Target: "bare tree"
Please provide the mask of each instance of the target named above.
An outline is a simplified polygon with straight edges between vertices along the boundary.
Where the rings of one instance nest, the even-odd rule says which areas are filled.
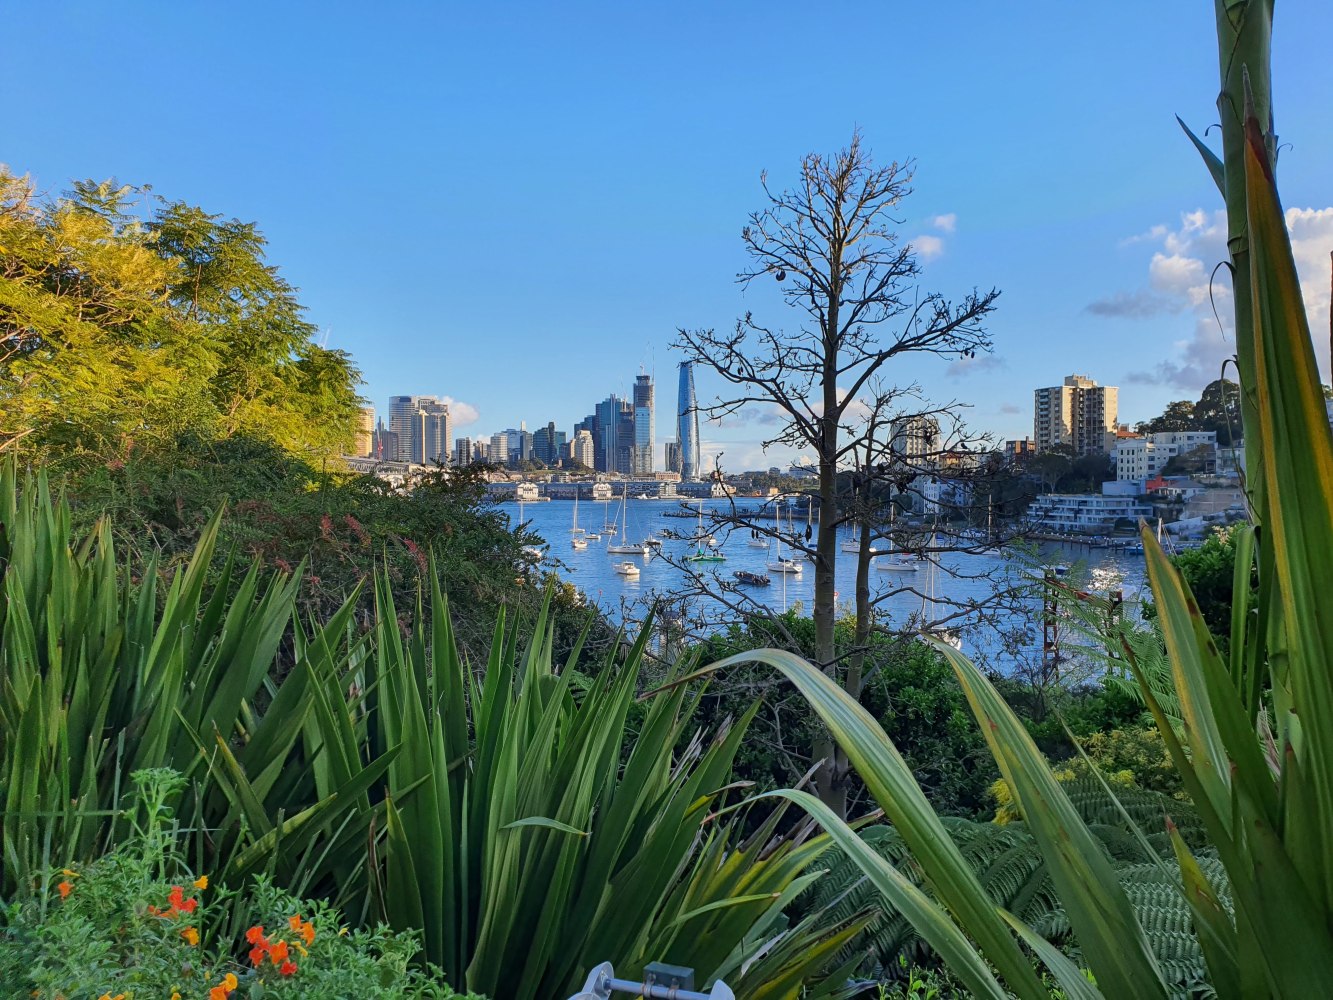
[[[779,281],[783,300],[800,318],[794,326],[768,325],[747,312],[726,335],[710,330],[680,330],[676,345],[688,359],[714,369],[731,388],[701,411],[715,420],[754,403],[776,407],[785,423],[771,442],[812,449],[818,466],[818,527],[808,551],[814,560],[815,659],[826,673],[859,688],[859,677],[849,677],[836,652],[834,640],[836,531],[845,518],[838,508],[838,471],[855,465],[866,440],[884,432],[883,420],[867,419],[863,396],[886,383],[889,362],[900,356],[926,353],[953,360],[991,349],[982,323],[1000,293],[974,291],[957,304],[917,288],[920,265],[912,245],[898,241],[896,210],[910,191],[913,166],[908,162],[876,166],[858,131],[846,148],[831,156],[810,154],[803,159],[797,186],[775,193],[761,176],[767,206],[751,215],[742,235],[751,264],[737,278],[747,289],[759,278]],[[816,788],[824,802],[845,813],[845,760],[838,760],[831,738],[814,750],[824,763],[816,777]],[[880,413],[891,392],[880,388],[869,410]]]

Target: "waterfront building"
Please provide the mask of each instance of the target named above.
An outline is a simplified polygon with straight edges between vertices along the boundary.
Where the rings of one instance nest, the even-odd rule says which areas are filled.
[[[642,373],[636,377],[633,392],[633,451],[631,461],[631,474],[637,476],[650,476],[653,472],[653,453],[655,432],[654,400],[655,396],[653,378],[647,374]]]
[[[1118,387],[1099,385],[1088,376],[1070,375],[1065,378],[1062,385],[1034,390],[1034,435],[1038,452],[1060,445],[1070,445],[1079,456],[1108,451],[1114,446],[1118,415]]]
[[[1027,515],[1032,529],[1039,532],[1106,534],[1116,529],[1133,527],[1141,519],[1151,518],[1153,507],[1134,496],[1087,494],[1046,494],[1034,498]]]
[[[679,452],[680,472],[683,480],[697,480],[702,474],[700,449],[701,445],[697,399],[693,374],[693,362],[682,362],[679,368],[676,445]]]

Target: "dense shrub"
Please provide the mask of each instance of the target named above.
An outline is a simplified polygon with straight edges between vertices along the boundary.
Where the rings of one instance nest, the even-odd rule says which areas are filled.
[[[260,875],[240,891],[224,889],[186,868],[177,847],[177,838],[189,835],[177,828],[167,803],[180,789],[181,779],[169,771],[136,772],[141,799],[134,813],[134,835],[92,863],[50,872],[42,894],[9,910],[0,939],[0,983],[4,995],[35,998],[120,996],[218,1000],[260,996],[283,1000],[352,996],[360,998],[458,998],[434,970],[411,967],[421,947],[415,935],[391,932],[385,927],[352,931],[328,902],[299,899]]]

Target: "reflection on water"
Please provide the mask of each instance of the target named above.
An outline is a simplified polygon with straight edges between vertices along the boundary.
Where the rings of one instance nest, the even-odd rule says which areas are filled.
[[[637,622],[654,599],[690,599],[687,619],[702,627],[735,619],[737,613],[716,602],[698,599],[692,572],[716,590],[729,586],[726,597],[732,604],[755,601],[775,610],[795,609],[809,615],[814,588],[814,566],[806,561],[800,573],[774,572],[768,567],[779,558],[775,547],[754,547],[748,531],[717,532],[715,550],[725,554],[725,562],[684,562],[684,557],[700,550],[697,542],[684,538],[666,540],[647,557],[607,552],[608,546],[673,534],[694,535],[696,521],[664,515],[682,510],[677,501],[631,501],[623,515],[616,505],[580,504],[580,524],[592,532],[613,520],[626,522],[626,531],[589,542],[583,550],[571,546],[573,502],[557,501],[525,505],[521,515],[546,542],[546,562],[616,622]],[[945,619],[951,631],[961,623],[964,652],[1007,673],[1024,657],[1040,656],[1042,637],[1041,564],[1069,566],[1065,585],[1099,595],[1121,591],[1127,614],[1136,615],[1144,582],[1143,556],[1119,551],[1044,544],[1039,547],[984,553],[949,552],[938,554],[939,570],[932,574],[926,565],[914,572],[871,570],[869,587],[890,627],[902,628]],[[851,612],[857,562],[852,554],[839,551],[834,581],[840,612]],[[735,586],[737,570],[770,578],[769,586]],[[615,567],[629,558],[639,565],[639,576],[618,575]],[[957,618],[960,605],[985,609]],[[519,521],[518,507],[505,505],[512,521]],[[705,501],[706,506],[725,507],[727,501]]]

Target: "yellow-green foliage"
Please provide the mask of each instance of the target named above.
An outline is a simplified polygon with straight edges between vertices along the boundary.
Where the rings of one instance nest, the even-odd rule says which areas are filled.
[[[1140,788],[1166,793],[1180,799],[1187,799],[1159,730],[1155,728],[1127,728],[1095,733],[1082,740],[1082,747],[1087,759],[1077,755],[1052,767],[1057,781],[1068,783],[1091,774],[1094,767],[1113,787]],[[989,791],[996,804],[995,822],[1003,824],[1020,819],[1007,783],[1002,777],[991,784]]]
[[[312,458],[337,454],[350,440],[358,403],[358,374],[345,353],[318,347],[294,290],[265,259],[266,241],[254,224],[209,214],[194,206],[149,197],[143,188],[79,181],[61,198],[38,199],[33,182],[0,166],[0,446],[115,465],[132,451],[168,444],[187,431],[206,439],[236,435],[259,436]]]

